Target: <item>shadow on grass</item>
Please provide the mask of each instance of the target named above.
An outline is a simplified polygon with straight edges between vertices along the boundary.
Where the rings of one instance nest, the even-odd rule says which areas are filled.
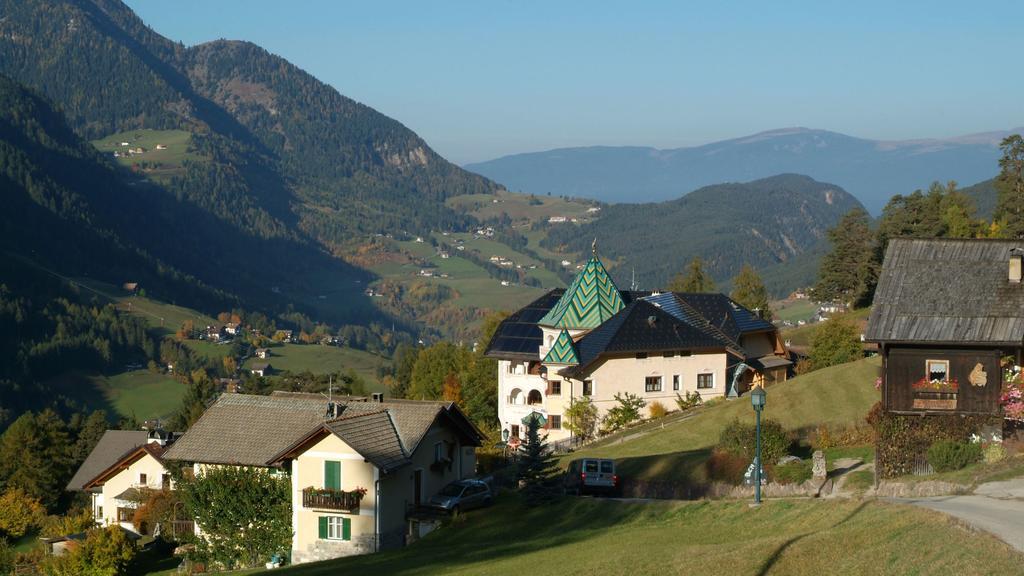
[[[765,576],[776,563],[781,556],[789,547],[810,535],[820,532],[819,530],[812,532],[806,532],[795,536],[787,540],[782,544],[765,560],[756,576]],[[827,529],[834,529],[845,523],[861,512],[868,504],[868,501],[863,501],[853,511],[841,520]]]
[[[678,452],[616,459],[616,469],[623,481],[623,496],[664,499],[677,499],[690,500],[702,498],[707,494],[708,482],[705,464],[711,453],[709,448]]]

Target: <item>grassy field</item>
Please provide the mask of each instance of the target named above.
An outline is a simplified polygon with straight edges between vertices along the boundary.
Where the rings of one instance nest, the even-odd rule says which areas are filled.
[[[664,428],[632,440],[619,442],[617,437],[602,441],[564,457],[563,462],[583,456],[594,456],[615,458],[621,471],[631,477],[646,480],[674,480],[698,483],[704,481],[702,463],[718,440],[722,429],[735,418],[752,422],[754,417],[748,397],[723,402],[708,407],[692,418],[668,424]],[[768,388],[764,417],[777,420],[787,429],[795,430],[821,424],[843,427],[863,424],[865,415],[879,398],[874,382],[880,367],[880,359],[876,357],[812,372]]]
[[[781,333],[782,338],[789,341],[791,346],[804,347],[809,346],[815,332],[821,323],[816,323],[793,328],[782,330]],[[846,316],[849,320],[853,321],[861,333],[865,330],[868,318],[870,315],[870,307],[849,312]]]
[[[108,417],[135,417],[141,421],[146,419],[167,417],[180,407],[181,401],[186,391],[186,387],[171,377],[163,374],[155,374],[146,370],[134,370],[112,375],[72,372],[66,373],[51,380],[49,384],[54,390],[75,400],[90,409],[102,409],[108,411]]]
[[[242,367],[248,368],[253,362],[269,362],[275,370],[287,370],[295,373],[308,371],[314,373],[344,372],[351,369],[364,378],[368,386],[374,391],[380,390],[377,374],[377,368],[388,363],[388,359],[364,351],[335,346],[324,346],[317,344],[302,345],[298,344],[282,344],[270,348],[272,356],[266,360],[255,358],[248,358]]]
[[[197,159],[198,155],[188,152],[191,136],[190,132],[178,130],[159,130],[142,129],[114,134],[91,143],[100,151],[113,154],[116,150],[126,155],[116,159],[123,166],[136,166],[143,163],[151,165],[146,170],[148,175],[156,177],[166,177],[179,173],[183,162],[187,159]],[[145,149],[145,153],[127,155],[129,149],[140,147]],[[158,150],[157,145],[167,146],[165,150]],[[126,141],[128,146],[122,146]]]
[[[991,536],[969,532],[945,516],[932,511],[873,501],[778,500],[752,510],[746,502],[632,503],[573,497],[551,506],[524,508],[513,498],[502,498],[492,509],[471,514],[408,548],[396,551],[281,569],[282,576],[320,576],[349,573],[386,574],[397,576],[442,575],[505,576],[509,574],[558,575],[630,574],[635,575],[694,574],[727,576],[777,574],[818,576],[822,574],[1024,574],[1022,556]]]
[[[146,320],[150,326],[162,335],[172,334],[187,320],[192,320],[196,326],[203,326],[216,323],[215,319],[195,310],[131,294],[117,286],[87,278],[76,278],[72,280],[88,293],[93,293],[117,304],[119,309],[139,316]]]
[[[777,320],[796,322],[800,320],[809,320],[817,312],[818,306],[805,298],[800,300],[783,301],[772,303],[772,309]]]
[[[592,205],[583,201],[567,200],[559,197],[539,196],[533,197],[534,204],[530,205],[531,195],[509,192],[499,192],[495,194],[481,194],[457,196],[448,199],[445,204],[454,208],[464,207],[479,219],[485,220],[506,214],[514,221],[526,220],[531,221],[544,221],[553,216],[564,216],[568,218],[588,218],[593,216],[586,210]]]

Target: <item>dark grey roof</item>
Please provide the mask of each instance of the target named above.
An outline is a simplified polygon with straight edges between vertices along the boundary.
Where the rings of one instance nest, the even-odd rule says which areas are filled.
[[[223,394],[188,431],[165,452],[164,459],[193,462],[258,466],[265,466],[270,459],[305,435],[326,419],[327,399],[319,395],[275,395],[265,396],[241,394]]]
[[[147,442],[148,436],[148,431],[107,430],[74,475],[67,485],[65,490],[72,491],[81,491],[85,484],[113,465],[124,456]]]
[[[894,239],[888,245],[865,337],[870,342],[885,342],[1010,344],[1019,346],[1024,338],[1024,285],[1008,282],[1008,265],[1011,249],[1024,249],[1024,241],[998,240]]]
[[[726,295],[719,293],[677,293],[675,295],[695,310],[713,326],[720,330],[729,338],[735,342],[739,342],[741,336],[746,334],[776,330],[775,326],[734,301]]]
[[[327,423],[326,427],[367,460],[386,473],[409,462],[407,453],[403,450],[403,446],[388,410],[378,408],[377,411],[347,415],[350,411],[346,409],[343,416]]]
[[[644,298],[632,302],[605,323],[583,336],[576,344],[580,364],[563,370],[567,374],[579,374],[602,355],[621,353],[675,351],[711,349],[729,350],[741,355],[732,342],[714,332],[692,324],[679,318]]]
[[[564,293],[564,289],[554,289],[529,304],[506,318],[499,326],[489,342],[485,355],[493,357],[525,359],[536,359],[543,335],[537,323],[555,304]]]

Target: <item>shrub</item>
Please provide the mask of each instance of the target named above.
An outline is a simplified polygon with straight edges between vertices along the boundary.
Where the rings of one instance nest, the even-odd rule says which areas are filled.
[[[700,393],[696,391],[691,391],[686,393],[685,397],[677,392],[676,397],[676,403],[680,411],[685,411],[700,405],[702,403],[702,399]]]
[[[705,464],[708,479],[716,481],[725,482],[730,484],[737,485],[743,481],[744,475],[750,463],[745,457],[722,450],[717,449],[712,452],[710,457]]]
[[[773,479],[781,484],[800,484],[812,478],[812,466],[810,461],[794,461],[781,465],[775,466],[772,475]]]
[[[983,451],[983,459],[986,464],[992,464],[997,463],[1005,459],[1007,455],[1006,449],[1001,442],[991,442],[984,446]]]
[[[830,448],[841,447],[860,446],[875,443],[875,433],[873,429],[865,426],[833,428],[828,426],[819,424],[811,434],[810,443],[815,449],[826,450]]]
[[[604,427],[610,431],[614,431],[629,425],[640,419],[640,412],[646,405],[646,401],[634,394],[628,392],[624,394],[620,393],[616,393],[613,398],[619,403],[610,409],[604,419]]]
[[[666,406],[660,402],[654,401],[648,406],[650,417],[653,419],[662,418],[669,412]]]
[[[980,461],[982,457],[981,444],[950,440],[938,440],[930,446],[927,452],[927,460],[935,472],[944,472],[962,469],[970,464]]]
[[[754,423],[747,424],[736,419],[725,427],[720,436],[718,448],[727,452],[746,458],[748,462],[752,462],[754,457],[756,445],[756,427]],[[766,419],[762,421],[761,438],[762,462],[775,462],[787,454],[791,441],[781,424],[774,420]]]
[[[918,415],[887,414],[873,409],[869,416],[874,425],[878,440],[876,455],[879,477],[890,478],[911,474],[916,460],[927,453],[932,444],[940,440],[948,440],[966,443],[973,434],[987,426],[1001,423],[1001,418],[997,416],[930,415],[925,417]]]
[[[565,427],[576,436],[585,440],[593,437],[597,428],[598,418],[598,410],[589,397],[584,397],[575,401],[564,413],[567,420]]]
[[[11,487],[0,495],[0,537],[7,537],[13,539],[17,539],[23,536],[32,529],[40,526],[45,516],[45,511],[39,500],[17,487]]]
[[[862,347],[857,329],[854,324],[840,314],[824,322],[815,331],[811,342],[810,357],[812,368],[816,370],[853,361],[863,357]]]

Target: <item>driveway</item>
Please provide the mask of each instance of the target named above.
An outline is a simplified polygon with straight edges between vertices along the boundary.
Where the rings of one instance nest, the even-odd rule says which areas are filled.
[[[1024,477],[1012,480],[982,484],[970,495],[904,499],[892,499],[892,501],[911,504],[942,512],[960,519],[980,529],[990,532],[1020,551],[1024,552]]]

